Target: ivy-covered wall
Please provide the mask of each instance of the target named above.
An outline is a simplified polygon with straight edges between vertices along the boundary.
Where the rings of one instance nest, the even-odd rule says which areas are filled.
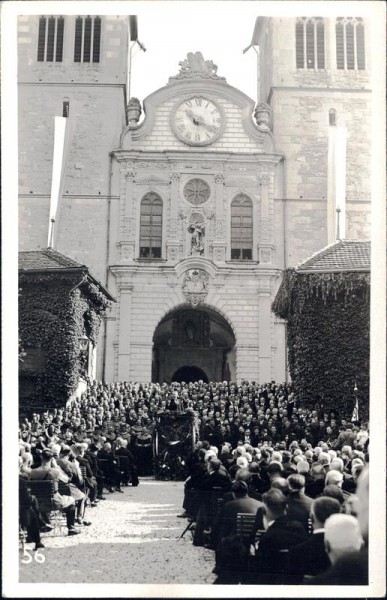
[[[353,388],[357,382],[360,418],[367,418],[369,409],[369,336],[370,330],[369,273],[350,272],[301,274],[290,268],[284,274],[284,278],[272,307],[275,314],[279,317],[287,320],[287,339],[289,366],[290,373],[297,396],[303,404],[312,406],[317,404],[325,408],[335,410],[343,416],[351,417],[355,399]]]
[[[80,351],[80,337],[85,336],[95,345],[97,340],[101,319],[108,305],[106,298],[89,279],[78,272],[62,274],[55,273],[23,274],[19,275],[19,335],[21,348],[26,355],[21,357],[19,383],[20,388],[19,399],[21,412],[28,412],[46,407],[64,405],[71,395],[76,390],[82,369],[82,357]]]

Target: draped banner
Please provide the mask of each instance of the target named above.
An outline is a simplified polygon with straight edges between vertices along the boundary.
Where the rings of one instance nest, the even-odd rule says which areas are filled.
[[[346,190],[346,127],[329,126],[328,131],[328,175],[327,179],[328,183],[328,244],[334,243],[337,237],[338,229],[337,219],[339,218],[339,235],[340,239],[345,239],[346,235],[346,201],[345,203]],[[337,209],[341,210],[337,214]]]
[[[60,198],[62,194],[62,190],[70,144],[72,135],[73,123],[68,117],[60,117],[56,116],[54,119],[54,143],[53,160],[49,218],[48,237],[47,246],[53,248],[55,244],[55,222],[57,222],[60,205]]]

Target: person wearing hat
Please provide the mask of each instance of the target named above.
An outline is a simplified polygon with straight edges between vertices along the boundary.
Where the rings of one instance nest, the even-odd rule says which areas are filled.
[[[41,466],[31,470],[30,479],[39,481],[46,480],[61,481],[64,483],[69,483],[69,478],[62,470],[58,468],[52,452],[48,449],[42,450],[41,458],[42,462]],[[79,534],[81,532],[75,529],[75,501],[72,496],[62,495],[57,491],[54,495],[52,504],[55,509],[65,512],[69,537]],[[43,504],[40,508],[41,512],[46,515],[47,523],[49,520],[49,513],[52,507],[45,507]]]

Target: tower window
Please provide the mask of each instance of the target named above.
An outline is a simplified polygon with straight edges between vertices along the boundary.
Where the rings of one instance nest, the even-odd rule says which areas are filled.
[[[316,69],[325,69],[325,51],[324,28],[324,22],[322,17],[308,18],[304,17],[297,20],[296,25],[296,67],[301,69],[305,68]]]
[[[63,111],[62,116],[65,117],[69,117],[69,112],[70,104],[69,100],[64,100],[63,103]]]
[[[101,20],[101,17],[77,17],[75,24],[74,62],[89,62],[99,63],[100,59]]]
[[[350,70],[365,70],[365,53],[364,30],[363,20],[360,18],[345,18],[339,17],[336,22],[336,49],[337,69]]]
[[[244,194],[240,194],[233,201],[231,205],[231,260],[252,260],[253,238],[253,208],[251,199]]]
[[[140,222],[140,258],[161,258],[162,236],[162,201],[158,195],[152,192],[146,195],[141,201]]]
[[[38,38],[37,62],[62,62],[63,56],[64,23],[64,17],[40,17],[39,21]]]
[[[336,126],[336,110],[334,109],[330,109],[329,112],[329,126]]]

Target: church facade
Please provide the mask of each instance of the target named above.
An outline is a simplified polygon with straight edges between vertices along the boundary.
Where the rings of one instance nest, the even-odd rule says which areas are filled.
[[[199,52],[190,52],[165,86],[144,99],[144,118],[139,100],[125,98],[127,37],[126,17],[65,17],[62,24],[59,17],[19,17],[19,173],[20,177],[19,226],[21,251],[46,247],[53,145],[53,117],[60,111],[76,121],[68,158],[56,228],[56,249],[87,265],[116,299],[99,342],[97,377],[110,381],[230,380],[283,381],[286,377],[285,323],[273,315],[271,308],[284,268],[295,265],[326,245],[332,225],[332,199],[328,194],[327,129],[332,109],[345,121],[349,135],[346,219],[347,237],[367,239],[370,195],[369,172],[369,135],[370,109],[367,46],[360,48],[361,40],[367,40],[367,28],[358,37],[356,69],[339,68],[330,46],[337,24],[326,18],[323,29],[327,62],[321,63],[321,25],[313,24],[314,50],[309,49],[310,28],[305,21],[302,36],[298,19],[258,19],[255,34],[261,51],[261,99],[259,104],[228,84],[213,62]],[[47,44],[50,28],[55,35],[54,51]],[[296,45],[305,36],[303,49]],[[345,59],[351,54],[348,42]],[[313,70],[307,66],[312,56]]]

